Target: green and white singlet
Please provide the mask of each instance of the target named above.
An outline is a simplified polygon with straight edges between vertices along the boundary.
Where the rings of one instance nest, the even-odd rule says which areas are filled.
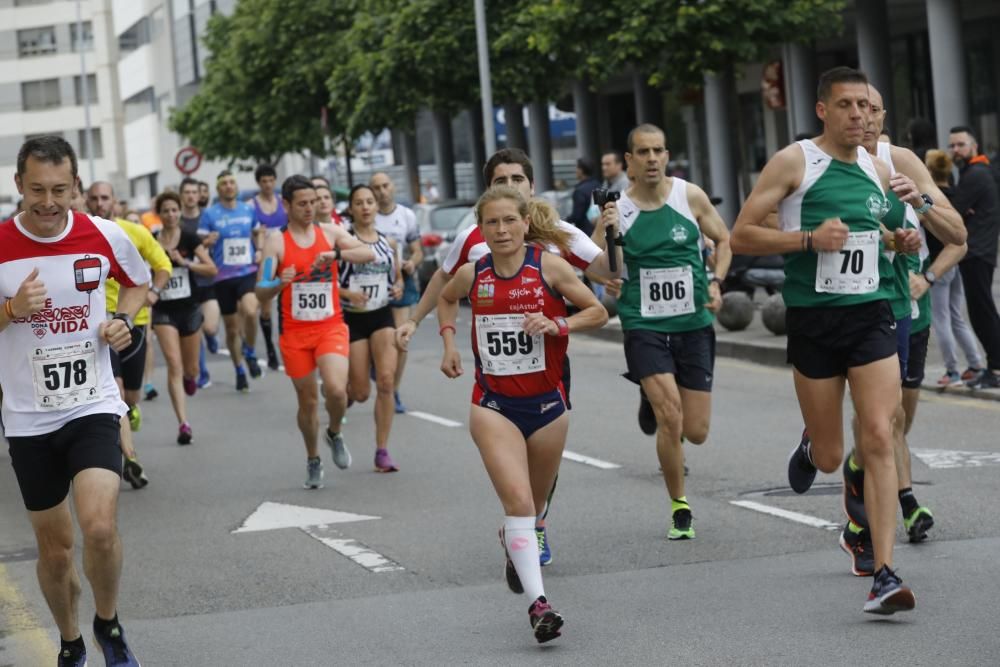
[[[624,259],[622,292],[618,300],[619,316],[623,330],[643,329],[669,333],[676,333],[700,329],[712,324],[713,314],[704,308],[708,300],[708,283],[703,257],[704,237],[688,202],[686,181],[673,176],[670,193],[664,205],[654,211],[641,210],[624,192],[618,203],[621,230],[624,240],[623,255]]]
[[[788,307],[834,307],[855,305],[892,298],[893,275],[891,263],[883,254],[880,223],[887,211],[886,199],[872,159],[863,149],[859,150],[857,163],[849,163],[836,160],[807,139],[797,142],[804,154],[805,168],[800,186],[780,204],[778,212],[780,228],[785,231],[813,231],[827,219],[839,217],[849,229],[849,236],[843,250],[834,252],[793,252],[785,255],[785,281],[782,293]]]
[[[892,294],[890,301],[894,317],[898,320],[908,317],[917,318],[919,306],[911,300],[909,288],[910,258],[902,254],[886,250],[884,255],[891,262],[893,271]],[[890,208],[881,222],[891,231],[902,228],[920,229],[920,223],[911,207],[900,200],[891,190],[886,196]],[[891,145],[886,142],[878,142],[877,147],[877,157],[889,166],[891,176],[896,173],[891,157]],[[926,243],[922,243],[922,254],[926,256]]]

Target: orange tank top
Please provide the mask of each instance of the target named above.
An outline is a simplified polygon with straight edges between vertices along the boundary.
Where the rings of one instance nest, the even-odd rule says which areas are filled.
[[[342,313],[339,297],[337,263],[333,262],[319,269],[312,268],[317,255],[333,250],[321,228],[317,225],[313,227],[315,239],[311,247],[303,248],[298,245],[287,227],[283,230],[284,250],[283,257],[277,269],[277,276],[288,267],[294,267],[296,272],[293,282],[283,289],[280,296],[280,331],[295,327],[307,327],[342,319]]]

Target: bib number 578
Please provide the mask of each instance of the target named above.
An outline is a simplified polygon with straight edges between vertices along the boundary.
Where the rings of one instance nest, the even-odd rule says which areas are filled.
[[[84,359],[46,364],[42,365],[45,386],[48,391],[57,391],[63,389],[68,389],[74,386],[81,386],[87,383],[87,365]]]

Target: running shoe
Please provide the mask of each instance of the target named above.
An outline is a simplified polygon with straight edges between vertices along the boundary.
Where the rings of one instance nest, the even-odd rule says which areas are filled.
[[[267,351],[267,365],[270,369],[275,371],[279,370],[279,360],[275,349],[273,345],[269,345]]]
[[[346,469],[352,464],[352,458],[349,449],[346,447],[342,433],[332,433],[327,428],[324,433],[325,439],[332,452],[333,461],[339,469]],[[378,465],[378,460],[376,456],[376,465]]]
[[[505,559],[504,576],[505,580],[510,591],[516,594],[523,594],[524,591],[522,583],[507,550],[505,540],[505,533],[502,527],[498,534],[501,545],[504,550]]]
[[[798,494],[802,494],[808,491],[815,479],[817,471],[810,458],[809,453],[810,440],[807,431],[803,430],[801,442],[792,451],[788,461],[788,478],[790,487]]]
[[[562,635],[559,630],[564,622],[562,616],[551,607],[545,596],[539,596],[529,609],[529,618],[536,640],[540,643],[545,643]]]
[[[200,372],[197,382],[197,387],[200,389],[204,389],[210,387],[212,384],[210,373],[206,370]]]
[[[910,543],[917,543],[927,539],[927,531],[934,526],[934,519],[929,509],[925,507],[919,506],[908,517],[904,517],[904,527],[907,532]]]
[[[145,476],[143,468],[136,458],[127,458],[124,463],[123,468],[122,475],[125,481],[131,485],[133,489],[137,490],[146,487],[149,482],[147,477]]]
[[[96,626],[96,616],[94,631],[96,641],[104,653],[105,664],[109,667],[140,667],[140,663],[135,657],[126,642],[124,631],[120,624],[116,624],[104,633],[100,632]]]
[[[394,396],[395,414],[402,414],[406,413],[406,407],[401,403],[398,392],[394,392]]]
[[[964,382],[968,382],[977,378],[986,369],[980,368],[974,368],[970,366],[961,373],[960,379]]]
[[[245,372],[242,367],[241,367],[236,370],[236,390],[241,393],[249,393],[250,391],[249,383]]]
[[[638,412],[638,423],[642,432],[647,435],[655,435],[657,430],[657,423],[654,411],[644,392],[640,389],[640,400]]]
[[[915,597],[910,589],[902,585],[901,580],[892,569],[884,564],[875,575],[873,585],[863,609],[864,612],[883,615],[891,615],[898,611],[909,611],[915,607]]]
[[[693,526],[693,517],[689,507],[682,507],[673,512],[672,517],[672,524],[668,534],[668,540],[677,540],[694,539],[695,533]]]
[[[861,577],[873,576],[874,570],[874,561],[873,546],[868,531],[863,529],[860,533],[856,533],[849,529],[850,523],[844,525],[839,540],[840,547],[852,558],[851,572],[856,576]]]
[[[263,375],[263,372],[256,357],[248,355],[245,358],[251,378],[258,379]]]
[[[387,449],[381,448],[376,450],[374,460],[374,464],[376,472],[382,472],[386,473],[391,472],[396,472],[399,470],[393,461]]]
[[[58,656],[57,667],[87,667],[87,656],[85,648],[68,647],[62,649]]]
[[[133,432],[137,432],[141,429],[142,419],[141,411],[137,403],[136,405],[130,407],[127,413],[131,431]]]
[[[971,389],[993,389],[1000,388],[1000,376],[988,369],[981,371],[977,377],[967,382],[966,386]]]
[[[551,549],[547,539],[546,527],[536,528],[535,531],[538,544],[540,565],[544,567],[551,564],[553,559],[552,558]]]
[[[199,386],[197,380],[194,378],[185,377],[182,379],[184,392],[188,396],[194,396]]]
[[[186,445],[191,444],[193,437],[193,430],[189,423],[185,422],[180,424],[177,439],[177,444],[182,445]]]
[[[307,478],[303,486],[307,489],[319,489],[323,488],[324,471],[321,459],[318,457],[308,459],[307,464]]]
[[[842,467],[843,478],[844,510],[850,520],[857,525],[864,527],[868,526],[867,516],[864,504],[864,480],[865,474],[864,469],[852,470],[850,464],[852,453],[846,457]]]
[[[207,350],[212,354],[217,354],[219,349],[219,344],[217,336],[205,334],[204,338],[206,345]]]
[[[948,371],[938,380],[937,385],[942,388],[961,386],[964,382],[961,375],[956,371]]]
[[[146,401],[151,401],[158,397],[158,392],[155,387],[150,383],[148,383],[144,386],[145,398]]]

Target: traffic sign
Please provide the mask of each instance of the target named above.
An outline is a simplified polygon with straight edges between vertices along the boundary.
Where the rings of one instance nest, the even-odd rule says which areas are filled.
[[[189,146],[180,149],[176,155],[175,160],[175,165],[180,172],[185,175],[189,175],[193,173],[200,167],[202,160],[202,156],[196,148]]]

